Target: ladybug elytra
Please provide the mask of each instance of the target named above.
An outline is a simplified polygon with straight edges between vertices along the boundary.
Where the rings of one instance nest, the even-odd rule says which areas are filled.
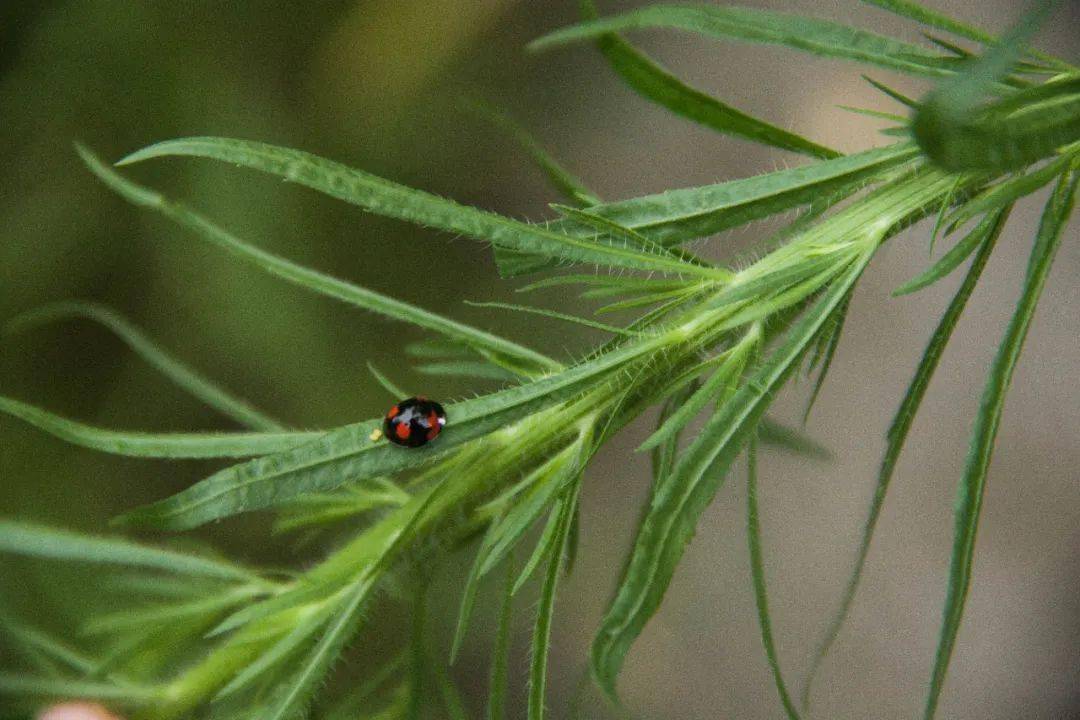
[[[390,408],[384,419],[383,432],[386,438],[395,444],[407,447],[420,447],[435,439],[439,434],[446,422],[446,413],[441,405],[422,396],[418,396],[401,401]]]

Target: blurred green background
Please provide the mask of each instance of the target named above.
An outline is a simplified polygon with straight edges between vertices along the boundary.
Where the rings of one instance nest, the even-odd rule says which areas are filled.
[[[159,219],[126,205],[91,178],[71,149],[76,139],[110,160],[161,138],[207,134],[255,139],[301,148],[461,201],[532,220],[545,217],[555,196],[513,143],[459,107],[463,98],[483,98],[507,109],[604,197],[617,198],[765,172],[801,159],[712,134],[666,114],[625,90],[587,46],[534,57],[523,51],[525,42],[576,17],[576,0],[389,0],[316,3],[88,0],[0,3],[0,320],[58,299],[89,299],[113,305],[181,357],[259,406],[299,427],[326,427],[380,414],[391,400],[366,372],[365,360],[395,371],[399,383],[442,399],[490,389],[492,385],[421,376],[396,364],[401,348],[423,334],[298,291],[234,262]],[[991,475],[973,593],[941,711],[942,718],[1069,717],[1080,710],[1080,650],[1078,448],[1080,256],[1075,230],[1063,247],[1015,382]],[[919,707],[932,656],[951,534],[950,507],[982,378],[1011,308],[1039,207],[1033,202],[1018,212],[933,386],[900,469],[853,619],[821,677],[816,715],[839,718],[913,716]],[[863,283],[829,383],[809,429],[838,455],[830,464],[772,455],[764,460],[761,497],[776,632],[789,682],[797,685],[849,567],[889,418],[951,288],[948,282],[913,297],[891,300],[888,291],[925,265],[927,228],[890,242]],[[183,160],[135,167],[132,174],[203,211],[237,234],[289,258],[556,352],[579,353],[597,338],[545,322],[523,327],[515,316],[465,306],[462,300],[510,300],[518,283],[500,282],[486,247],[386,220],[251,172]],[[642,718],[777,717],[781,713],[758,640],[743,537],[741,474],[735,475],[709,512],[661,611],[632,655],[622,682],[627,702]],[[74,320],[0,341],[0,392],[100,426],[150,430],[227,429],[231,425],[158,377],[104,329]],[[894,110],[849,67],[775,49],[716,44],[674,33],[641,36],[641,44],[688,80],[737,105],[848,152],[882,142],[875,123],[837,110],[838,103]],[[183,488],[214,468],[211,464],[124,460],[69,447],[9,418],[0,418],[0,514],[101,531],[112,514]],[[550,706],[563,718],[647,488],[647,463],[629,453],[648,431],[644,424],[626,431],[599,459],[587,478],[581,564],[563,593],[557,617]],[[63,629],[86,603],[92,577],[0,560],[0,592],[11,605],[44,623]],[[311,554],[267,537],[265,516],[214,526],[202,535],[249,560],[304,563]],[[746,3],[818,14],[918,40],[916,29],[854,1],[803,2]],[[997,31],[1019,12],[1019,2],[932,2]],[[1043,36],[1043,47],[1076,58],[1080,3],[1067,2]],[[455,672],[477,709],[486,676],[487,639],[478,637]],[[751,251],[764,227],[725,235],[697,249],[720,258]],[[780,414],[794,419],[807,389],[801,385],[781,398]],[[516,637],[519,660],[526,658],[528,605],[524,605]],[[575,310],[553,292],[537,301]],[[609,1],[604,12],[644,4]],[[914,94],[923,86],[887,77]]]

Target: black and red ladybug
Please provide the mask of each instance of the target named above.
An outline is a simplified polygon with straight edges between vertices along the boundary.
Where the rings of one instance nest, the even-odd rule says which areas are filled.
[[[403,400],[391,407],[384,419],[383,432],[387,439],[395,444],[407,447],[420,447],[435,439],[439,434],[446,422],[446,413],[441,405],[421,395]]]

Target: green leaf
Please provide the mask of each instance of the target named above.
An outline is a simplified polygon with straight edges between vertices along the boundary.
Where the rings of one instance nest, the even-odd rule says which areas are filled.
[[[650,450],[658,447],[683,429],[706,405],[722,396],[723,391],[733,383],[737,383],[749,356],[757,347],[761,337],[760,327],[754,326],[729,352],[728,356],[708,380],[703,383],[698,389],[667,417],[663,424],[638,447],[638,451]]]
[[[270,274],[307,289],[403,322],[440,333],[450,338],[504,357],[511,358],[537,370],[552,370],[560,367],[558,363],[534,351],[481,330],[464,325],[411,305],[301,266],[245,243],[184,206],[127,180],[105,165],[86,149],[79,146],[79,153],[89,169],[111,188],[134,204],[156,210],[194,232],[199,238],[216,246]]]
[[[111,701],[129,705],[140,705],[152,703],[160,699],[160,693],[156,689],[130,685],[121,685],[60,678],[41,678],[33,676],[11,673],[0,673],[0,694],[9,696],[24,695],[62,699],[77,698],[88,700],[98,700]]]
[[[23,522],[0,520],[0,551],[24,556],[89,564],[111,564],[165,571],[169,573],[234,581],[261,582],[254,574],[243,568],[223,561],[167,550],[148,547],[120,539],[104,538],[74,533]]]
[[[799,720],[799,715],[788,693],[781,671],[773,637],[768,602],[761,538],[757,497],[757,469],[755,441],[751,439],[748,450],[747,500],[747,535],[755,598],[762,641],[781,701],[787,715],[792,720]]]
[[[625,337],[633,337],[640,334],[629,330],[596,321],[542,308],[499,302],[476,302],[466,301],[466,304],[476,307],[497,308],[536,315],[571,323]]]
[[[910,161],[916,156],[916,150],[911,143],[901,142],[889,146],[789,169],[712,185],[672,190],[663,193],[590,208],[591,213],[614,221],[658,242],[669,245],[715,234],[725,230],[832,197],[841,197],[865,184],[867,180]]]
[[[863,2],[879,7],[897,15],[911,19],[928,26],[938,29],[947,31],[955,35],[987,45],[993,44],[997,41],[994,36],[973,26],[958,21],[941,13],[932,10],[909,0],[863,0]],[[1032,55],[1053,64],[1060,69],[1069,70],[1071,66],[1057,59],[1036,51],[1029,51]]]
[[[512,636],[513,592],[515,574],[514,561],[507,562],[502,604],[495,639],[493,656],[489,682],[489,693],[485,720],[504,720],[505,716],[506,699],[509,671],[509,658]]]
[[[321,436],[320,432],[249,432],[227,433],[150,433],[110,430],[91,426],[56,415],[47,411],[11,398],[0,396],[0,412],[20,419],[66,442],[107,453],[133,457],[184,459],[213,458],[238,458],[265,455],[295,448]]]
[[[922,47],[829,21],[755,9],[724,6],[690,5],[652,5],[622,14],[580,23],[551,33],[530,44],[530,50],[540,50],[563,44],[602,37],[608,34],[641,29],[668,28],[703,34],[710,37],[784,46],[825,57],[855,61],[921,76],[941,76],[949,74],[948,66],[934,53]]]
[[[900,453],[937,365],[1006,223],[1008,211],[997,214],[983,236],[982,243],[965,277],[934,331],[887,433],[887,445],[879,471],[876,486],[853,569],[845,588],[840,605],[818,647],[808,672],[801,696],[802,707],[807,709],[813,681],[821,664],[837,637],[848,615],[856,594],[876,526]]]
[[[913,109],[918,107],[918,102],[898,91],[864,74],[862,78],[872,86],[899,103],[909,108]]]
[[[357,629],[362,619],[361,611],[374,585],[374,578],[368,574],[348,587],[336,609],[336,616],[330,623],[318,642],[300,664],[296,672],[281,684],[270,708],[260,716],[268,720],[288,720],[301,713],[306,704]]]
[[[0,607],[0,632],[10,650],[21,652],[37,664],[46,666],[55,673],[57,662],[85,677],[93,671],[94,663],[91,659],[47,634],[35,628],[15,621]]]
[[[936,282],[949,274],[957,267],[978,247],[983,246],[988,235],[1000,232],[1011,208],[1011,204],[988,215],[960,241],[927,270],[902,285],[892,292],[893,296],[900,296],[920,290]]]
[[[231,681],[215,695],[214,700],[220,700],[247,687],[290,657],[304,645],[325,621],[324,617],[315,615],[299,623],[233,677]]]
[[[283,430],[282,425],[229,392],[179,360],[171,356],[120,314],[108,307],[94,303],[71,301],[50,304],[18,316],[5,323],[0,334],[10,334],[43,324],[73,318],[84,318],[101,324],[110,330],[147,362],[179,386],[218,411],[253,429],[262,430]]]
[[[450,360],[442,362],[430,362],[413,367],[418,372],[425,375],[492,380],[500,382],[514,381],[518,379],[517,375],[500,367],[484,361],[472,361]]]
[[[864,186],[871,180],[912,161],[919,153],[911,142],[900,142],[889,146],[789,169],[712,185],[679,189],[588,208],[590,215],[604,218],[663,245],[670,246],[711,235],[789,210],[813,204],[819,213]],[[534,255],[499,252],[495,254],[503,276],[516,276],[555,266],[548,259]],[[557,222],[548,227],[572,233],[572,228]]]
[[[559,501],[557,521],[547,560],[548,564],[541,592],[532,639],[532,660],[530,666],[527,720],[543,720],[545,713],[546,682],[551,630],[557,586],[577,497],[576,486],[567,490],[567,494]]]
[[[604,34],[597,39],[597,46],[616,72],[639,94],[678,115],[721,133],[731,135],[774,147],[820,158],[840,157],[841,153],[818,144],[740,111],[684,83],[632,45],[614,34]],[[589,2],[589,19],[594,18],[596,13]]]
[[[502,131],[522,148],[543,172],[553,187],[569,201],[583,207],[601,204],[602,200],[579,179],[567,170],[545,150],[535,138],[505,114],[486,104],[474,101],[465,103],[465,108]]]
[[[1034,313],[1075,203],[1077,186],[1080,181],[1080,164],[1074,163],[1072,169],[1060,179],[1045,208],[1030,259],[1020,299],[991,367],[972,433],[972,440],[956,499],[954,541],[943,618],[924,716],[928,720],[934,717],[961,621],[972,575],[975,540],[989,466],[1004,407],[1006,395]]]
[[[1005,180],[987,189],[960,207],[947,221],[950,227],[958,227],[978,215],[992,212],[1012,203],[1021,198],[1037,191],[1065,172],[1076,157],[1080,157],[1080,152],[1075,152],[1070,155],[1065,155],[1052,161],[1037,169],[1019,176]]]
[[[367,366],[369,371],[375,379],[391,396],[396,402],[412,396],[403,390],[386,376],[369,360]]]
[[[197,137],[162,142],[133,153],[117,163],[123,165],[158,157],[180,155],[210,158],[259,170],[311,188],[358,206],[372,213],[486,241],[503,248],[542,255],[552,259],[655,272],[697,275],[712,278],[724,278],[726,271],[682,262],[620,246],[573,236],[540,226],[517,221],[398,184],[301,151],[253,142],[222,138]]]
[[[834,312],[819,341],[822,351],[820,368],[803,416],[803,421],[805,425],[820,393],[823,386],[839,344],[851,299],[850,294]]]
[[[669,479],[657,488],[637,535],[633,551],[614,600],[605,616],[592,648],[593,671],[602,689],[611,697],[615,698],[615,681],[629,648],[658,607],[700,515],[718,489],[732,461],[752,433],[775,393],[794,369],[832,312],[843,300],[869,260],[870,254],[864,253],[828,289],[787,333],[784,340],[757,369],[731,400],[718,409],[679,458]]]
[[[998,105],[982,106],[984,98],[995,89],[995,85],[1015,64],[1024,44],[1055,5],[1054,0],[1039,0],[1031,11],[999,43],[988,49],[983,56],[966,64],[963,72],[941,82],[927,96],[916,113],[912,125],[914,136],[925,153],[943,168],[955,172],[969,170],[1007,171],[1020,168],[1052,154],[1059,148],[1080,138],[1080,96],[1073,95],[1039,106],[1036,113],[1031,106],[1019,113],[1013,112],[1008,97]],[[1037,89],[1038,93],[1057,90],[1052,82]],[[1066,79],[1061,88],[1069,94],[1072,79]],[[1027,97],[1022,90],[1017,96]]]
[[[660,341],[650,338],[623,346],[554,375],[474,399],[446,405],[448,423],[438,442],[419,448],[405,449],[384,441],[373,441],[370,434],[382,425],[381,417],[330,431],[316,441],[287,452],[271,455],[227,468],[167,499],[138,509],[118,519],[121,523],[171,529],[188,529],[219,518],[275,505],[303,494],[337,487],[348,480],[358,481],[429,463],[464,443],[504,427],[533,412],[579,393],[582,386],[635,358],[656,350]]]

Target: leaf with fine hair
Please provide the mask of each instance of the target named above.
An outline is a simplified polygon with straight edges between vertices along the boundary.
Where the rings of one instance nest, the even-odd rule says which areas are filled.
[[[930,720],[934,717],[959,629],[972,576],[975,541],[990,462],[1009,386],[1037,305],[1075,203],[1077,187],[1080,180],[1080,162],[1075,164],[1058,182],[1044,210],[1030,258],[1020,299],[992,364],[976,418],[963,476],[959,484],[955,510],[954,538],[947,591],[938,645],[923,717]]]
[[[893,291],[894,297],[911,293],[927,287],[948,275],[978,248],[982,247],[990,234],[1000,233],[1011,208],[1011,204],[986,216],[982,221],[929,268]]]
[[[1007,179],[992,186],[960,206],[946,221],[950,227],[954,228],[962,225],[972,218],[985,213],[989,213],[1011,204],[1023,197],[1037,191],[1064,173],[1080,154],[1080,150],[1048,162],[1043,166],[1019,176]]]
[[[301,713],[316,688],[358,628],[362,618],[362,610],[371,593],[374,583],[372,578],[365,576],[348,587],[336,608],[336,615],[328,625],[324,633],[293,674],[280,682],[270,707],[260,717],[270,720],[288,720]]]
[[[0,552],[30,557],[88,564],[109,564],[163,571],[168,573],[233,581],[258,582],[257,576],[249,570],[225,561],[141,545],[126,540],[91,536],[24,522],[0,520]]]
[[[266,455],[298,447],[321,436],[320,432],[258,432],[152,433],[113,430],[95,427],[65,418],[29,404],[10,398],[0,396],[0,412],[20,419],[64,441],[87,448],[113,454],[132,457],[175,459],[236,458]]]
[[[76,301],[68,301],[49,304],[14,317],[0,328],[0,334],[10,334],[43,324],[73,318],[84,318],[101,324],[113,332],[137,354],[179,386],[208,405],[248,427],[259,430],[283,430],[281,424],[232,394],[181,361],[173,357],[115,310],[101,304]]]
[[[787,715],[790,720],[799,720],[799,714],[790,697],[783,678],[772,632],[772,625],[769,609],[762,548],[757,495],[757,474],[756,441],[751,438],[747,452],[748,460],[747,483],[747,537],[751,566],[754,592],[762,641],[768,661],[781,702]]]
[[[831,313],[842,301],[869,261],[870,253],[863,253],[789,330],[784,340],[757,369],[737,393],[710,418],[694,440],[682,453],[669,478],[658,487],[638,531],[633,550],[615,597],[604,618],[592,645],[592,667],[599,684],[609,697],[616,698],[615,681],[624,659],[632,644],[658,607],[701,514],[721,484],[730,465],[755,428],[775,393],[795,368]]]
[[[442,334],[452,339],[518,362],[537,370],[558,369],[559,364],[539,353],[481,330],[456,322],[403,302],[296,264],[253,246],[228,233],[193,211],[123,177],[104,164],[88,150],[78,146],[80,155],[91,171],[108,186],[134,204],[156,210],[192,231],[200,238],[269,273],[306,289],[382,315]]]
[[[918,155],[917,147],[908,141],[803,166],[705,186],[678,189],[588,208],[591,216],[606,219],[664,246],[671,246],[711,235],[789,210],[815,204],[819,212],[856,191],[870,181],[913,161]],[[499,253],[495,255],[503,276],[512,277],[555,266],[545,257],[520,253]],[[573,230],[565,224],[556,222],[549,226],[569,233]]]
[[[915,75],[935,77],[949,74],[948,65],[937,55],[923,47],[829,21],[757,9],[723,6],[695,5],[661,5],[648,6],[617,15],[584,22],[558,30],[532,42],[529,47],[534,50],[546,49],[557,45],[602,37],[609,34],[641,29],[672,28],[723,39],[779,45],[825,57],[855,61]]]
[[[684,83],[625,40],[614,34],[605,34],[597,38],[596,45],[614,70],[639,94],[678,115],[716,131],[766,145],[819,158],[831,158],[841,156],[838,152],[747,114],[708,95]],[[592,1],[583,4],[585,19],[595,18],[596,14]]]
[[[726,388],[737,382],[750,354],[756,350],[760,337],[760,329],[755,325],[729,352],[728,356],[709,378],[689,397],[683,401],[647,439],[638,446],[638,452],[656,448],[679,432],[708,404],[718,400]]]
[[[356,481],[427,464],[464,443],[504,427],[526,415],[579,393],[583,385],[634,359],[656,349],[657,340],[643,338],[550,376],[477,398],[446,405],[448,425],[437,442],[420,448],[404,449],[385,441],[371,441],[371,433],[382,425],[381,417],[331,430],[317,440],[290,451],[229,467],[169,498],[135,510],[118,519],[120,523],[177,530],[192,528],[210,521],[253,510],[274,506],[304,493],[331,489],[349,480]]]
[[[655,241],[670,245],[710,235],[788,210],[795,209],[831,196],[841,196],[861,186],[874,177],[903,165],[916,157],[917,150],[911,142],[901,142],[891,145],[798,167],[712,185],[679,189],[590,208],[590,213],[610,219]]]
[[[466,301],[467,304],[474,307],[495,308],[541,316],[562,321],[624,337],[632,337],[639,334],[623,328],[592,320],[588,318],[583,318],[547,309],[501,302],[474,302]]]
[[[511,553],[516,545],[549,506],[576,469],[580,446],[572,445],[559,452],[527,476],[523,483],[526,487],[521,496],[505,513],[490,525],[478,549],[470,572],[464,584],[456,628],[453,637],[450,656],[452,661],[456,659],[464,640],[480,581]]]
[[[805,711],[808,706],[813,683],[821,664],[837,637],[848,615],[859,585],[875,529],[896,464],[919,407],[946,346],[1006,223],[1008,212],[1004,211],[996,215],[992,223],[987,227],[978,252],[964,279],[943,315],[929,341],[910,384],[887,432],[887,445],[878,474],[877,483],[863,531],[853,570],[845,587],[840,605],[814,655],[802,690],[800,702]]]
[[[552,259],[644,271],[721,278],[727,274],[725,270],[688,263],[622,246],[570,235],[543,226],[522,222],[410,188],[302,151],[262,143],[225,138],[193,137],[161,142],[131,154],[117,164],[124,165],[158,157],[177,156],[202,157],[235,164],[271,174],[327,194],[376,214],[490,242],[495,246],[522,252],[540,254]]]

